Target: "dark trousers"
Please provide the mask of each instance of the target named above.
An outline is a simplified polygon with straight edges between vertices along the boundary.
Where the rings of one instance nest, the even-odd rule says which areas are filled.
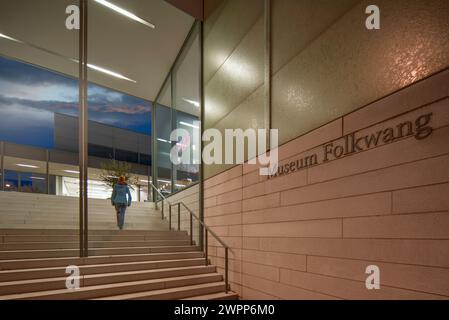
[[[127,205],[121,204],[117,204],[115,205],[117,216],[117,226],[121,229],[123,229],[125,219],[125,215],[127,207]]]

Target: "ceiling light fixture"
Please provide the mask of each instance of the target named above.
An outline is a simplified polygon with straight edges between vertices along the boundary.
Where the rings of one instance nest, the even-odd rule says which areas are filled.
[[[4,34],[0,33],[0,38],[5,38],[5,39],[20,43],[24,43],[23,42],[14,38],[8,36]]]
[[[79,60],[69,58],[52,51],[43,48],[29,43],[27,43],[4,34],[0,33],[0,38],[2,38],[15,42],[29,46],[45,52],[62,58],[67,59],[73,62],[78,64]],[[137,81],[129,78],[121,74],[101,67],[91,64],[87,64],[87,67],[94,70],[108,75],[114,77],[131,82],[136,83],[137,83]]]
[[[101,67],[91,64],[90,65],[88,62],[87,67],[94,70],[108,75],[114,77],[131,82],[136,83],[138,82],[125,76],[117,72]],[[79,62],[79,60],[73,59],[69,59],[72,61],[78,64]]]
[[[31,175],[30,179],[39,180],[45,180],[45,178],[32,176]]]
[[[167,140],[160,138],[156,139],[161,142],[168,143],[172,144],[171,143],[171,142]]]
[[[200,107],[200,103],[196,101],[183,98],[183,102],[184,101],[188,103],[193,105],[198,108]]]
[[[69,170],[63,170],[64,172],[74,174],[79,174],[80,172],[79,171]]]
[[[36,169],[40,167],[37,166],[25,164],[16,164],[17,166],[27,168],[34,168]]]
[[[199,127],[192,124],[191,124],[184,122],[180,121],[182,122],[179,122],[179,124],[190,127],[195,129],[199,129]]]
[[[129,78],[128,78],[121,74],[104,68],[95,65],[89,64],[87,64],[87,67],[94,70],[104,73],[113,77],[114,77],[131,82],[136,83],[138,82],[134,80]]]
[[[112,3],[105,0],[94,0],[98,3],[108,8],[133,20],[149,27],[153,29],[155,29],[155,25],[147,21],[128,11]]]

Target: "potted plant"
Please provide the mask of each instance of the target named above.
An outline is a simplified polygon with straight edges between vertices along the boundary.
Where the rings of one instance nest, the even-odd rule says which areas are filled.
[[[117,161],[117,160],[112,159],[109,161],[101,164],[102,169],[102,173],[100,174],[100,178],[102,182],[103,182],[108,186],[112,188],[118,183],[118,179],[121,175],[125,177],[130,188],[134,190],[134,186],[137,186],[139,183],[139,178],[131,173],[132,166],[129,163]]]

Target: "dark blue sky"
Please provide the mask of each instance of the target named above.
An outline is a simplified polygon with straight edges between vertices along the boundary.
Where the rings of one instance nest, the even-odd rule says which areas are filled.
[[[53,114],[57,112],[74,116],[78,116],[78,81],[74,79],[27,64],[0,57],[0,140],[41,147],[52,148],[53,144]],[[98,122],[150,135],[151,131],[151,102],[101,87],[90,83],[88,90],[89,119]]]

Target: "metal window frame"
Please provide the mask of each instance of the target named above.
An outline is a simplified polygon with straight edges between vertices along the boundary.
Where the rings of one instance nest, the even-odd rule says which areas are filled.
[[[5,143],[6,142],[2,141],[0,143],[0,170],[1,174],[0,189],[2,191],[4,191],[5,177],[5,172],[4,165],[5,159],[4,161],[5,153]]]
[[[88,180],[88,100],[87,92],[88,86],[88,75],[87,66],[88,60],[87,56],[88,34],[88,0],[79,0],[80,16],[79,45],[79,171],[80,173],[79,178],[80,184],[79,189],[80,193],[79,198],[79,223],[80,257],[88,257]]]
[[[265,75],[264,73],[265,99],[264,110],[267,148],[266,152],[270,151],[272,145],[270,131],[272,127],[272,83],[271,79],[272,57],[272,22],[271,18],[272,4],[272,0],[264,0],[264,4],[265,42]]]
[[[152,182],[155,187],[159,189],[158,178],[158,159],[157,122],[156,109],[166,85],[170,82],[170,97],[171,101],[170,110],[170,121],[172,131],[176,126],[176,110],[174,104],[176,94],[175,81],[174,76],[180,63],[180,59],[184,56],[185,51],[192,45],[191,38],[197,33],[199,37],[200,60],[199,73],[199,82],[200,112],[200,120],[201,126],[200,137],[204,131],[204,110],[203,77],[203,49],[203,22],[199,20],[195,20],[179,51],[177,56],[166,77],[153,103],[152,122]],[[199,183],[200,187],[199,198],[199,215],[200,219],[204,220],[203,209],[203,181],[204,173],[203,175],[202,157],[200,157],[199,170]],[[172,163],[171,182],[171,193],[175,195],[175,179],[174,171],[178,169]],[[157,191],[153,188],[152,195],[157,208],[157,201],[158,196]],[[200,227],[199,241],[200,247],[203,248],[203,233]],[[203,146],[202,139],[200,139],[200,144],[199,148],[202,156]]]

